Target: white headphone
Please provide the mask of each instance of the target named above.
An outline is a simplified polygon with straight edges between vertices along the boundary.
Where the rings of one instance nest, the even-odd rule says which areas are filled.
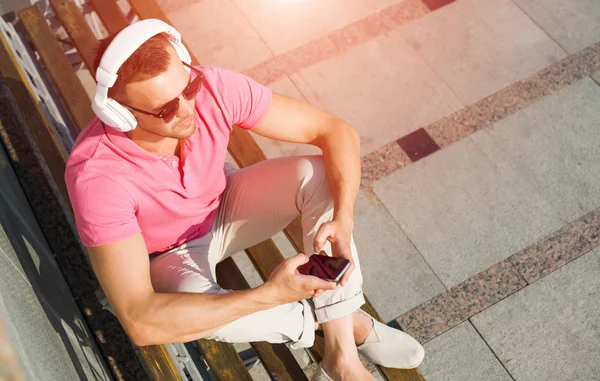
[[[118,76],[117,72],[123,63],[145,42],[153,36],[162,33],[166,33],[170,42],[175,49],[180,59],[187,64],[191,64],[191,56],[181,41],[181,35],[173,27],[158,19],[146,19],[137,22],[120,31],[111,42],[102,57],[96,73],[97,88],[92,104],[92,109],[100,120],[106,124],[113,127],[122,132],[130,131],[136,128],[137,121],[131,112],[125,107],[113,99],[108,97],[108,89],[113,86]],[[185,67],[188,71],[191,69]]]

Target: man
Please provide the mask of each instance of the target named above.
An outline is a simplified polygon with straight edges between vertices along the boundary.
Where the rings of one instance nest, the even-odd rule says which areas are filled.
[[[233,342],[269,341],[286,343],[291,347],[310,347],[314,341],[314,329],[323,328],[326,346],[323,361],[314,380],[373,380],[359,360],[358,351],[376,364],[405,368],[417,367],[425,355],[422,346],[409,335],[376,322],[358,309],[364,302],[359,263],[352,235],[354,206],[360,179],[359,137],[352,127],[340,119],[300,101],[275,93],[238,73],[206,66],[192,67],[185,61],[190,59],[173,28],[157,20],[143,20],[100,42],[95,68],[98,87],[93,107],[97,116],[80,135],[70,156],[65,177],[82,242],[88,247],[92,265],[112,308],[136,345],[184,342],[205,338]],[[218,287],[214,270],[219,261],[273,236],[301,214],[305,247],[317,253],[347,258],[353,263],[338,284],[298,273],[296,268],[309,260],[303,253],[282,262],[264,284],[254,289],[234,292]],[[271,159],[238,171],[223,170],[228,138],[233,125],[273,139],[316,145],[324,155]]]

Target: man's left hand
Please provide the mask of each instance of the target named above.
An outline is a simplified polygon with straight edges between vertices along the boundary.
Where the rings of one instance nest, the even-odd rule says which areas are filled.
[[[314,253],[318,253],[322,255],[328,255],[321,251],[326,241],[331,242],[332,256],[345,258],[349,260],[351,265],[342,277],[340,281],[340,286],[345,286],[355,267],[350,247],[350,243],[353,227],[353,221],[349,218],[334,218],[333,220],[322,224],[314,238]],[[325,291],[318,289],[313,297],[317,297]]]

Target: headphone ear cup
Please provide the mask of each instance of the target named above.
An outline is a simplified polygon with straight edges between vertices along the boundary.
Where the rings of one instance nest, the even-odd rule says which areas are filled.
[[[122,132],[127,132],[137,128],[137,121],[131,112],[112,98],[108,98],[106,102],[106,108],[103,110],[94,110],[99,119],[106,124]]]

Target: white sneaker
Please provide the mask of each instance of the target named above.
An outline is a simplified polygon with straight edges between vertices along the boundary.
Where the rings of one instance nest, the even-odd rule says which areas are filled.
[[[358,310],[367,315],[373,323],[372,329],[364,343],[357,347],[358,352],[374,364],[384,366],[389,368],[410,369],[418,367],[424,358],[425,352],[421,344],[411,336],[400,330],[392,328],[380,322],[369,315],[360,309]]]

